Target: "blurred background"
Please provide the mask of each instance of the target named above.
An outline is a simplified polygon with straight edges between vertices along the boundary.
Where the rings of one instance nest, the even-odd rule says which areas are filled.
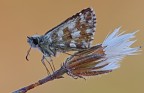
[[[137,42],[132,46],[139,46],[144,44],[144,1],[142,0],[96,0],[59,0],[61,1],[55,0],[0,0],[0,93],[10,93],[15,90],[33,83],[46,76],[47,74],[45,69],[41,62],[42,54],[37,50],[33,49],[31,52],[29,57],[30,61],[26,61],[25,56],[29,47],[26,37],[34,34],[38,34],[42,35],[43,34],[50,29],[54,27],[69,17],[85,8],[89,7],[93,7],[94,11],[96,12],[97,20],[97,27],[93,44],[97,44],[102,42],[104,40],[108,33],[112,32],[114,29],[120,26],[122,27],[121,31],[130,32],[138,30],[140,31],[136,34]],[[78,79],[76,80],[66,75],[64,79],[55,80],[47,83],[43,85],[29,91],[28,93],[89,93],[144,93],[144,52],[142,51],[139,55],[126,57],[121,63],[121,67],[111,73],[104,75],[92,77],[88,77],[86,81],[83,79]],[[62,62],[69,56],[65,54],[61,54],[54,58],[53,59],[54,63],[57,69],[59,68]]]

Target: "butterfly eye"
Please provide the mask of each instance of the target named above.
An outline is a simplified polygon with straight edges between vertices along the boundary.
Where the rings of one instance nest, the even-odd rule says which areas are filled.
[[[33,39],[33,42],[36,46],[38,43],[38,39]]]

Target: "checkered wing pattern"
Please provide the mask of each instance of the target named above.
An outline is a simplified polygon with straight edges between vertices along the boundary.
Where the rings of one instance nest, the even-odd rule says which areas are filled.
[[[92,8],[89,8],[85,9],[69,18],[63,22],[59,25],[49,31],[44,35],[51,44],[54,47],[59,50],[64,52],[65,51],[71,51],[71,50],[75,51],[88,48],[90,47],[90,44],[93,39],[94,33],[96,29],[96,17],[94,12]]]

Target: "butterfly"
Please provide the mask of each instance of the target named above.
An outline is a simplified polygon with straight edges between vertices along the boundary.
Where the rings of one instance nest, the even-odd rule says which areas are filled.
[[[27,42],[29,43],[30,47],[30,48],[28,51],[26,58],[28,61],[28,56],[31,49],[32,48],[36,48],[40,50],[43,54],[43,58],[41,59],[45,59],[46,57],[50,58],[53,56],[55,57],[58,52],[63,53],[65,53],[69,51],[80,51],[85,49],[90,48],[91,44],[91,42],[94,38],[94,33],[96,29],[96,16],[92,8],[87,8],[85,9],[84,9],[78,13],[77,13],[71,17],[67,19],[63,22],[57,26],[48,31],[43,35],[34,35],[30,37],[27,37]]]

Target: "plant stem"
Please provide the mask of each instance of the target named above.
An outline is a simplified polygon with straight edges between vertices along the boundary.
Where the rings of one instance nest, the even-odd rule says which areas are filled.
[[[30,90],[34,88],[47,82],[50,81],[55,80],[53,79],[58,79],[62,78],[62,75],[66,73],[67,71],[68,73],[67,68],[66,70],[63,66],[58,70],[56,71],[52,74],[40,80],[35,83],[22,88],[17,90],[11,93],[25,93]]]

